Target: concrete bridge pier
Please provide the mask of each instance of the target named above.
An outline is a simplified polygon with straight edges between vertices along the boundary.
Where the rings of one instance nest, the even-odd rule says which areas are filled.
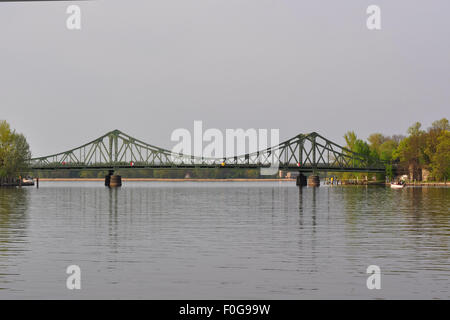
[[[319,187],[320,185],[320,179],[318,175],[313,174],[309,176],[308,175],[307,184],[310,187]]]
[[[105,186],[110,188],[121,187],[122,185],[122,183],[121,176],[117,175],[114,175],[114,171],[112,170],[110,170],[108,174],[108,175],[105,176]]]
[[[301,173],[297,176],[296,181],[296,185],[300,187],[306,186],[307,184],[307,180],[306,176],[305,176]]]

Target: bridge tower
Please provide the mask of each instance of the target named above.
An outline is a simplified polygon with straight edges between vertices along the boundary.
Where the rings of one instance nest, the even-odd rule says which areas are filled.
[[[311,135],[313,139],[311,140],[312,164],[313,170],[311,175],[309,177],[308,175],[307,184],[310,187],[319,187],[320,185],[320,179],[318,174],[317,173],[317,156],[316,158],[317,152],[317,141],[316,141],[318,134],[314,131]]]
[[[108,153],[109,159],[108,159],[111,165],[114,165],[118,160],[118,137],[121,131],[117,130],[113,130],[115,131],[110,132],[108,136],[109,142],[109,148]],[[108,175],[105,176],[105,186],[110,188],[121,187],[122,185],[122,180],[120,175],[114,175],[114,169],[110,170],[109,169]]]

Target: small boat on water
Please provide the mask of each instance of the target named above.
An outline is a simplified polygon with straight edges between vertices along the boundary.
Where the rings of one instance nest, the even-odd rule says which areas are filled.
[[[401,189],[405,187],[405,183],[401,183],[401,182],[399,183],[391,183],[390,186],[391,188],[396,189]]]
[[[27,178],[22,178],[22,186],[34,186],[34,179],[31,177],[25,177]]]

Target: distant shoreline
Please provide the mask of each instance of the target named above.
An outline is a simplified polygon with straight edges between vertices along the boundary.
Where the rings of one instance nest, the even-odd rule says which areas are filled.
[[[297,179],[288,179],[284,178],[276,179],[272,178],[268,179],[253,179],[239,178],[217,179],[209,179],[205,178],[201,179],[200,178],[196,179],[188,178],[190,179],[176,178],[122,178],[122,181],[137,182],[295,182]],[[39,178],[39,181],[58,182],[104,182],[104,178]],[[407,186],[419,186],[423,187],[432,186],[443,186],[450,187],[450,182],[417,182],[415,183],[406,183]],[[373,185],[390,185],[390,183],[376,182],[371,182],[367,183],[363,183],[355,184],[350,183],[338,184],[343,186],[358,185],[362,186]]]
[[[450,187],[450,182],[418,182],[414,183],[406,183],[406,186],[446,186]]]
[[[278,181],[289,181],[291,182],[296,180],[294,179],[251,179],[241,178],[219,179],[185,179],[179,178],[181,179],[171,178],[173,179],[167,178],[122,178],[122,181],[141,181],[148,182],[146,181],[169,182],[226,182],[230,181],[241,182],[250,182],[273,181],[271,182]],[[104,181],[104,178],[39,178],[39,181],[64,181],[68,182],[85,181]]]

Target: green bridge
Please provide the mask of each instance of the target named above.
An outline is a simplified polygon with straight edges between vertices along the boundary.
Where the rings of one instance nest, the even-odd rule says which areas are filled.
[[[237,156],[220,158],[200,157],[178,153],[154,146],[132,137],[118,130],[114,130],[90,142],[76,148],[56,154],[31,159],[30,167],[34,170],[109,170],[110,174],[106,178],[106,184],[109,185],[109,179],[114,178],[113,171],[118,169],[167,168],[275,168],[282,170],[314,174],[321,171],[342,172],[370,172],[385,173],[386,163],[351,151],[327,139],[315,132],[308,134],[300,134],[277,145],[255,152]],[[297,185],[306,185],[306,178],[301,173]]]

